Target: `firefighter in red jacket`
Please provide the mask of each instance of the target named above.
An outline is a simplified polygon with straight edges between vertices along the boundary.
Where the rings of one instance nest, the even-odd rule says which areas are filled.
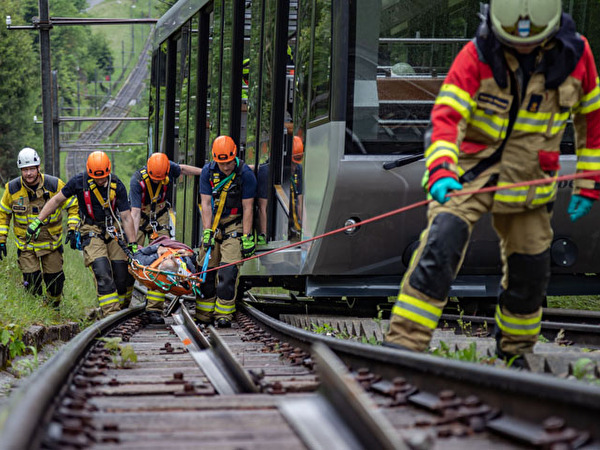
[[[446,302],[450,287],[461,265],[473,226],[486,213],[491,211],[494,228],[499,237],[503,271],[500,294],[495,316],[497,352],[502,359],[516,356],[516,365],[524,365],[522,355],[532,352],[539,334],[543,302],[550,276],[550,247],[553,234],[550,222],[557,191],[556,179],[559,168],[559,147],[568,119],[572,115],[576,135],[577,173],[600,170],[600,92],[594,59],[587,39],[576,32],[572,18],[562,12],[561,0],[492,0],[475,37],[458,54],[440,90],[431,114],[432,128],[426,138],[426,171],[424,184],[435,201],[428,208],[428,224],[402,282],[385,344],[417,351],[426,350]],[[600,193],[600,179],[591,176],[575,181],[568,212],[573,222],[587,214]],[[504,188],[495,192],[446,197],[449,192],[462,189],[475,190],[488,186],[502,186],[542,178],[548,179],[545,185]]]

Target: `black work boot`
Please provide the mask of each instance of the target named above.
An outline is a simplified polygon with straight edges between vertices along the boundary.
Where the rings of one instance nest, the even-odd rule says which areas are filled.
[[[149,310],[151,311],[147,311],[149,322],[151,324],[163,324],[166,322],[165,321],[161,313],[157,311]]]
[[[231,320],[225,317],[221,317],[216,320],[216,327],[219,328],[230,328],[231,326]]]

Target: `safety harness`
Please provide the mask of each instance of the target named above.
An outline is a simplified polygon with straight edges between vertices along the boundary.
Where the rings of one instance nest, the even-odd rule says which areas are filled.
[[[212,196],[211,203],[214,217],[211,229],[216,236],[217,232],[217,227],[219,223],[227,201],[227,197],[230,188],[239,172],[240,174],[243,162],[236,158],[236,169],[228,176],[222,180],[218,181],[211,177],[210,183],[212,188]],[[215,240],[220,243],[227,239],[232,238],[241,237],[242,233],[236,232],[226,234],[221,234],[220,238]],[[242,222],[242,218],[239,217],[227,224],[238,224]],[[231,208],[231,214],[237,214],[237,208]],[[218,201],[216,203],[214,199],[218,197]]]
[[[117,183],[111,180],[109,175],[109,181],[108,198],[104,199],[94,179],[89,178],[84,186],[84,200],[86,208],[86,223],[99,226],[104,231],[103,236],[93,232],[89,232],[90,237],[96,236],[102,238],[106,241],[105,234],[108,234],[112,238],[118,239],[119,235],[114,225],[113,216],[113,212],[116,202],[116,193]],[[98,202],[105,212],[104,223],[97,221],[94,215],[91,194],[94,194]]]
[[[301,227],[297,213],[297,198],[298,192],[297,179],[298,175],[295,172],[290,179],[292,185],[291,194],[291,199],[293,224],[295,231],[300,232]]]
[[[158,219],[169,210],[170,206],[167,201],[167,206],[157,213],[156,212],[157,203],[158,204],[166,201],[166,197],[169,180],[168,176],[159,182],[155,191],[152,187],[152,182],[147,172],[147,168],[140,169],[141,180],[139,183],[142,190],[141,204],[144,205],[146,199],[146,195],[148,193],[150,209],[150,215],[146,215],[142,210],[141,215],[142,222],[139,229],[144,231],[149,224],[152,229],[152,233],[149,239],[154,239],[158,237],[158,231],[168,228],[158,224]]]

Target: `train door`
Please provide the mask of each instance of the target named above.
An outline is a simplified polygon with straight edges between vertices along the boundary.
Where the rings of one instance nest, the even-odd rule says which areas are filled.
[[[295,33],[297,10],[297,2],[278,2],[274,0],[252,1],[250,34],[248,53],[248,113],[246,147],[247,162],[253,164],[258,183],[255,228],[260,238],[259,243],[285,241],[292,237],[289,227],[289,220],[293,215],[291,185],[292,112],[293,98],[291,89],[293,76],[292,56],[295,45]],[[299,228],[296,235],[300,236]]]

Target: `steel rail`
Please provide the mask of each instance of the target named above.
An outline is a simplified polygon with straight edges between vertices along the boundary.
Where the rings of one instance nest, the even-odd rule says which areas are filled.
[[[562,330],[566,332],[566,338],[575,342],[581,345],[600,346],[600,327],[596,324],[581,324],[570,322],[564,322],[541,320],[541,334],[548,339],[553,339],[557,332]],[[458,322],[476,324],[482,324],[487,323],[488,326],[495,325],[496,321],[493,317],[474,316],[447,314],[443,314],[440,318],[440,323],[447,323],[458,324]],[[560,316],[554,316],[560,319]]]
[[[274,319],[243,302],[240,307],[274,335],[308,351],[313,343],[320,342],[330,347],[345,363],[354,368],[368,367],[370,371],[390,380],[400,376],[421,390],[435,394],[445,390],[451,390],[462,396],[476,395],[485,403],[500,410],[506,415],[525,421],[540,423],[551,415],[560,414],[570,426],[589,431],[596,440],[600,439],[600,429],[597,425],[600,417],[600,388],[575,381],[558,379],[545,375],[492,367],[445,359],[430,355],[377,346],[366,345],[307,332]]]
[[[62,348],[36,372],[31,377],[11,398],[9,406],[3,410],[0,419],[0,449],[26,449],[34,447],[40,426],[44,418],[52,411],[54,398],[67,381],[75,373],[73,369],[85,354],[97,338],[126,320],[138,315],[143,312],[145,306],[141,305],[120,312],[105,318],[87,328]]]

